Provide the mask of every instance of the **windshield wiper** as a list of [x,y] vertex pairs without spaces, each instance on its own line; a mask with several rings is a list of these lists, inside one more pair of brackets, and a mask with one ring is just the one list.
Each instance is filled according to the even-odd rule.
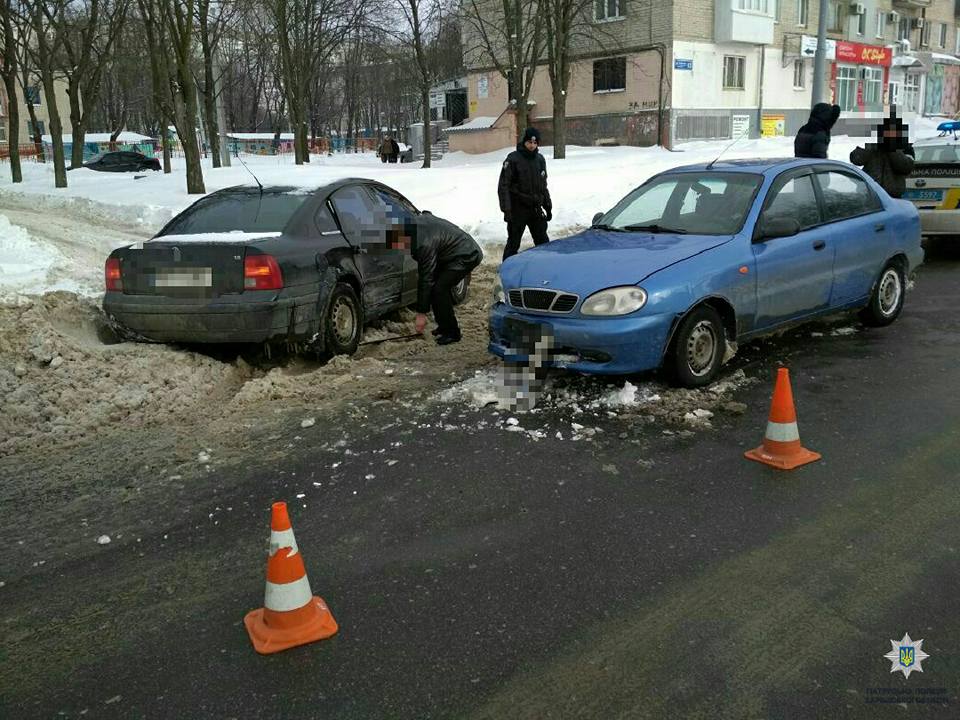
[[646,231],[654,233],[687,234],[688,231],[681,229],[667,227],[656,224],[638,224],[625,226],[624,230],[629,231]]
[[622,228],[618,228],[607,224],[595,224],[591,226],[591,229],[598,229],[615,232],[622,232],[626,231]]

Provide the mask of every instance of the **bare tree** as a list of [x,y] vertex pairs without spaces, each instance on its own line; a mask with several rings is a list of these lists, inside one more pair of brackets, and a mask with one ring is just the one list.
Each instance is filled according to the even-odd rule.
[[203,91],[204,115],[214,168],[220,167],[221,163],[219,130],[217,120],[217,112],[218,88],[222,73],[218,57],[220,42],[228,28],[236,20],[238,7],[235,3],[213,0],[197,0],[197,20],[202,56],[204,75]]
[[67,181],[63,140],[62,124],[56,100],[56,88],[55,81],[63,61],[60,52],[62,48],[62,26],[50,23],[49,19],[54,12],[47,0],[32,0],[25,8],[33,34],[33,42],[24,43],[26,50],[38,70],[49,117],[49,131],[52,143],[54,166],[55,188],[67,188]]
[[439,0],[397,0],[397,4],[405,22],[404,32],[400,36],[403,41],[412,51],[416,69],[416,83],[420,96],[423,127],[423,149],[424,153],[423,168],[430,168],[432,157],[432,129],[430,107],[430,90],[435,78],[428,56],[428,33],[440,25],[442,14],[442,7]]
[[[154,99],[163,116],[172,120],[180,140],[185,159],[187,188],[188,194],[204,194],[205,190],[200,154],[196,133],[198,117],[196,84],[192,72],[194,48],[196,8],[194,0],[138,0],[151,57],[155,88]],[[166,126],[162,124],[164,141],[167,137]],[[167,150],[165,146],[165,162]]]
[[18,71],[17,41],[15,27],[13,0],[2,0],[0,7],[0,20],[3,26],[4,49],[0,61],[0,70],[7,97],[8,129],[7,137],[11,169],[12,183],[22,183],[22,171],[19,150],[19,127],[20,121],[19,104],[16,92]]
[[470,37],[464,51],[479,61],[490,63],[508,83],[510,102],[515,105],[518,135],[528,123],[528,102],[537,66],[543,54],[545,41],[540,3],[534,0],[464,0],[463,11],[463,21]]
[[49,25],[58,39],[63,53],[61,72],[67,83],[72,137],[71,168],[82,167],[85,135],[92,108],[97,108],[100,98],[102,76],[125,21],[130,0],[54,0],[50,2],[40,2]]
[[287,108],[294,133],[295,162],[299,165],[309,161],[308,135],[309,125],[309,109],[315,100],[316,88],[311,86],[314,68],[327,65],[340,49],[344,40],[357,26],[366,8],[365,0],[268,0],[269,10],[274,20],[280,59],[280,71]]

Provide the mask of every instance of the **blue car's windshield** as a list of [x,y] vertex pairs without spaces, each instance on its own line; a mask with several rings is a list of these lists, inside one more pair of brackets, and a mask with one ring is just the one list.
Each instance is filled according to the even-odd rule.
[[758,188],[762,181],[762,176],[748,173],[725,173],[704,171],[700,173],[679,173],[660,176],[633,191],[602,217],[597,224],[611,230],[714,235],[735,234],[741,230]]

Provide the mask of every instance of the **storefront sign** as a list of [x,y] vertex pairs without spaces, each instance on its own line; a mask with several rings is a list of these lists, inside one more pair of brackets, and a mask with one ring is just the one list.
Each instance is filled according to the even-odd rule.
[[763,115],[761,133],[762,137],[779,137],[785,135],[785,115]]
[[[813,36],[803,35],[801,38],[801,57],[814,58],[818,45],[818,38]],[[826,60],[834,60],[836,57],[837,42],[828,38],[826,41]]]
[[837,41],[836,46],[836,60],[840,62],[861,65],[876,65],[890,67],[892,60],[892,53],[889,48],[842,41]]
[[750,127],[750,115],[732,115],[732,139],[740,139],[749,135]]

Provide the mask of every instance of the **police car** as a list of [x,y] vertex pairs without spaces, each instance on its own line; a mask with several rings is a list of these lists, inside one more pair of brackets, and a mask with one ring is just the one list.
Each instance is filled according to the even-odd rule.
[[922,233],[926,236],[960,235],[960,138],[960,123],[942,123],[939,128],[944,135],[931,139],[918,141],[914,144],[915,162],[914,170],[907,180],[903,199],[913,202],[920,214]]

